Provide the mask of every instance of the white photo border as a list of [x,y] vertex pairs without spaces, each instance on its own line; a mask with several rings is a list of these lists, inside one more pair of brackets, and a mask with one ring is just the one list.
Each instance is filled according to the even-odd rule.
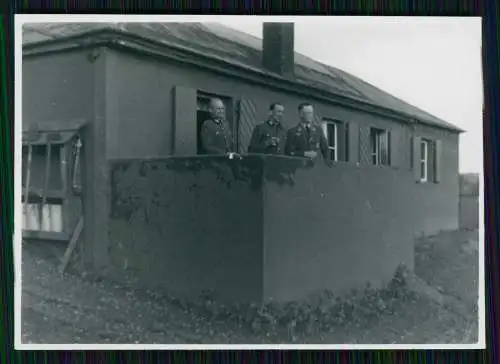
[[[484,154],[481,155],[479,178],[479,292],[478,313],[479,317],[478,334],[478,344],[433,344],[411,345],[390,344],[386,345],[237,345],[163,345],[131,344],[22,344],[21,339],[21,307],[22,278],[21,273],[22,251],[22,230],[21,178],[22,154],[21,150],[22,94],[22,27],[24,23],[74,23],[83,22],[106,23],[131,22],[222,22],[236,18],[239,23],[253,23],[261,20],[262,16],[173,15],[122,15],[76,14],[63,15],[55,14],[15,14],[14,30],[15,68],[14,66],[15,94],[14,153],[14,233],[13,240],[14,248],[14,341],[16,350],[174,350],[212,350],[231,349],[235,350],[262,349],[274,350],[279,349],[288,350],[293,349],[316,350],[379,350],[424,349],[428,350],[441,349],[459,350],[470,349],[486,349],[485,312],[485,282],[484,249],[485,236],[484,227],[484,175],[483,164]],[[274,22],[306,22],[331,21],[332,17],[308,16],[266,16],[264,20]],[[362,22],[374,17],[359,16],[349,17],[335,17],[336,21],[355,21]],[[383,17],[393,22],[402,22],[407,21],[406,17]],[[482,134],[482,123],[480,126]]]

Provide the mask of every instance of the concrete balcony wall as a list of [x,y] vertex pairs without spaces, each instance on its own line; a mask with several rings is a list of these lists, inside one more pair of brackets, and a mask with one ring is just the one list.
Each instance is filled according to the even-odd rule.
[[264,298],[285,301],[298,299],[325,289],[341,294],[354,288],[363,289],[369,281],[373,287],[380,287],[389,282],[399,263],[405,263],[409,268],[413,268],[413,232],[422,212],[414,202],[420,189],[413,181],[411,172],[372,166],[357,167],[351,164],[339,163],[330,168],[321,162],[315,164],[290,158],[266,159],[264,177]]
[[263,246],[262,223],[262,158],[250,158],[239,161],[232,161],[222,157],[195,157],[191,158],[172,158],[157,160],[126,160],[111,163],[111,209],[109,227],[109,253],[112,269],[117,277],[122,273],[132,273],[141,287],[166,291],[179,296],[194,297],[206,290],[214,290],[220,299],[248,301],[260,301],[262,297],[262,252]]
[[118,276],[132,274],[141,287],[163,290],[176,295],[195,297],[205,290],[213,290],[219,298],[237,301],[259,301],[271,298],[283,301],[299,299],[322,289],[343,292],[353,288],[362,288],[369,282],[376,287],[388,283],[399,263],[413,267],[413,236],[415,227],[423,213],[416,202],[422,197],[410,171],[400,171],[388,168],[339,164],[328,169],[320,159],[315,163],[288,157],[248,155],[241,160],[232,160],[222,157],[200,157],[110,161],[111,172],[109,238],[109,256],[112,271]]

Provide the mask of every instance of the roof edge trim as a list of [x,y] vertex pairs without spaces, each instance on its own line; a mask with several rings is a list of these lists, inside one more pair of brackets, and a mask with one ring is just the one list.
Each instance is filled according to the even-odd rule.
[[[182,58],[182,62],[187,62],[197,66],[224,74],[233,76],[282,90],[291,91],[302,95],[306,94],[320,100],[338,104],[357,110],[390,118],[410,124],[416,122],[428,126],[457,133],[466,132],[458,127],[449,127],[424,120],[418,119],[413,116],[375,104],[326,90],[294,80],[288,80],[280,76],[224,59],[205,54],[201,52],[169,42],[159,42],[127,32],[113,29],[98,29],[58,39],[52,39],[23,45],[23,56],[32,56],[73,49],[103,46],[125,48],[147,54],[180,61],[179,56],[164,50],[174,50],[181,54],[199,57],[188,60]],[[226,67],[220,67],[200,62],[200,58],[206,61],[214,61],[229,66],[236,70],[230,70]],[[314,95],[309,94],[308,91],[312,91]],[[298,87],[306,90],[297,90]],[[272,80],[272,84],[268,81]]]

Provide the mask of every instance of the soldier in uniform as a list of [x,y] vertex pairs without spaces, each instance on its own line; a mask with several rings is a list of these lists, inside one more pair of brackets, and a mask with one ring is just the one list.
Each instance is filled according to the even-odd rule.
[[201,140],[202,154],[230,154],[234,152],[234,146],[232,134],[229,125],[225,119],[225,107],[223,101],[215,98],[210,101],[210,106],[209,111],[211,115],[211,118],[203,122],[200,135]]
[[278,103],[272,103],[269,108],[269,119],[263,123],[256,126],[253,131],[249,147],[248,148],[248,153],[276,154],[280,154],[282,149],[281,145],[284,135],[284,129],[281,123],[284,112],[284,106]]
[[316,158],[319,152],[323,155],[325,161],[329,166],[332,163],[329,157],[327,141],[325,136],[320,126],[313,122],[314,114],[314,109],[312,105],[308,103],[301,103],[298,108],[300,123],[296,126],[290,129],[287,134],[287,138],[285,148],[285,154],[291,156],[306,157],[312,159]]

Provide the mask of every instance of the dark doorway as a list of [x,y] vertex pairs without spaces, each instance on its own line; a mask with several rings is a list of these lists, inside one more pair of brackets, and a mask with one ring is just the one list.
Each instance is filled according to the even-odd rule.
[[197,154],[204,154],[201,145],[201,128],[204,121],[208,120],[211,116],[209,112],[210,102],[211,97],[217,97],[223,101],[226,108],[226,116],[229,126],[233,131],[233,108],[232,101],[230,98],[218,95],[211,94],[199,91],[197,98]]
[[200,132],[201,134],[201,128],[204,121],[210,119],[210,113],[206,110],[202,110],[198,109],[197,112],[197,154],[203,154],[203,152],[201,144],[201,137]]

